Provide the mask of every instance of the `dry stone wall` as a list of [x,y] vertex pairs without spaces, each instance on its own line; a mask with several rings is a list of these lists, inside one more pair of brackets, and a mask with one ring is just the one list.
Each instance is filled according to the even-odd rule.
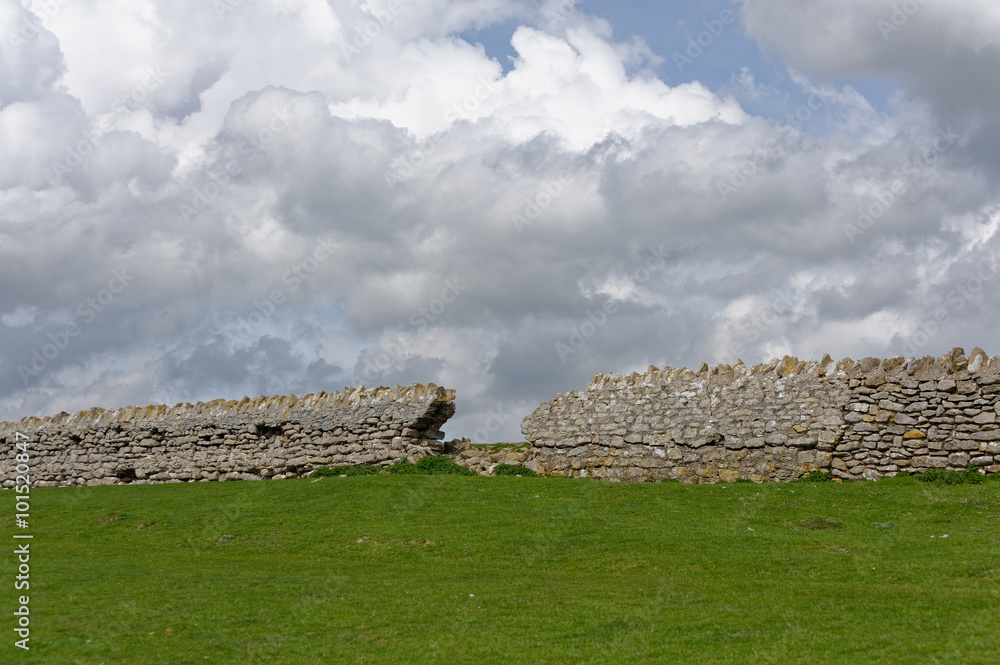
[[[790,480],[818,469],[846,479],[874,479],[895,473],[975,466],[989,473],[1000,471],[1000,360],[976,348],[967,356],[961,348],[939,358],[800,361],[790,357],[751,367],[739,363],[695,370],[650,367],[646,374],[599,375],[583,390],[560,394],[523,421],[522,430],[531,448],[484,453],[463,444],[456,461],[486,474],[498,463],[520,464],[544,474],[637,481],[676,479],[687,482]],[[89,411],[0,424],[0,482],[14,487],[17,470],[15,443],[28,439],[30,480],[34,486],[199,481],[299,477],[322,465],[382,464],[446,453],[441,427],[454,413],[454,391],[417,384],[403,388],[347,389],[342,393],[250,399]]]
[[322,465],[387,464],[406,457],[412,461],[444,450],[442,426],[454,412],[454,391],[436,386],[417,385],[369,390],[358,388],[330,394],[322,392],[301,397],[260,397],[238,401],[220,400],[192,405],[130,407],[114,410],[96,409],[41,419],[27,418],[15,423],[0,423],[0,440],[5,443],[0,464],[0,477],[5,487],[14,487],[16,471],[14,442],[28,441],[30,477],[34,486],[227,480],[296,477]]
[[532,447],[523,464],[546,474],[642,481],[677,479],[684,482],[790,480],[819,469],[840,478],[856,479],[941,468],[963,469],[972,464],[988,472],[1000,471],[1000,360],[977,348],[967,356],[961,348],[939,358],[841,360],[801,361],[790,357],[755,366],[703,366],[697,371],[650,367],[646,374],[600,375],[584,389],[558,395],[523,421],[522,431]]

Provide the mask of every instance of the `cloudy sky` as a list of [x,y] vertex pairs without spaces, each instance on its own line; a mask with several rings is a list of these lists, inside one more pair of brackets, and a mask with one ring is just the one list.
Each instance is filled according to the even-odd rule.
[[445,431],[479,441],[520,440],[520,419],[556,393],[581,387],[597,373],[797,355],[801,358],[937,355],[956,345],[1000,353],[1000,76],[1000,7],[995,0],[791,0],[636,2],[549,0],[0,0],[0,420],[103,407],[432,382],[458,390],[458,412]]

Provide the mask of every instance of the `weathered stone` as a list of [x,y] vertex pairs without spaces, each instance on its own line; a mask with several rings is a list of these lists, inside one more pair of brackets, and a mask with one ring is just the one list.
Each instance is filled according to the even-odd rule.
[[[0,424],[0,441],[29,426],[57,448],[72,454],[44,468],[36,467],[38,482],[61,484],[152,482],[176,482],[200,480],[243,480],[300,475],[326,463],[387,463],[409,456],[421,456],[441,445],[439,428],[454,412],[454,393],[432,385],[416,385],[403,388],[346,389],[344,393],[319,393],[302,397],[261,397],[238,402],[221,400],[193,405],[130,407],[114,410],[91,409],[74,415]],[[8,460],[0,457],[0,480],[13,471]]]
[[968,466],[970,458],[969,455],[963,452],[964,453],[953,453],[948,456],[948,461],[951,466],[964,467]]
[[537,474],[546,474],[547,471],[543,464],[536,460],[530,460],[524,464],[525,468],[529,469]]
[[956,389],[958,393],[963,394],[972,394],[977,392],[978,387],[975,381],[957,381],[956,385]]
[[883,474],[876,469],[868,468],[863,471],[862,476],[865,479],[874,481],[882,478],[884,474]]
[[934,468],[946,468],[948,465],[948,459],[945,457],[940,457],[928,456],[926,457],[921,457],[913,458],[912,462],[914,467],[919,468],[933,469]]
[[[997,465],[1000,431],[996,427],[1000,406],[1000,359],[952,353],[939,358],[869,362],[866,371],[852,361],[810,363],[787,357],[762,366],[702,368],[703,372],[652,368],[644,375],[600,375],[585,389],[561,394],[526,418],[521,429],[532,448],[526,452],[508,450],[482,455],[467,454],[472,444],[444,443],[440,426],[455,408],[429,387],[411,386],[415,399],[383,399],[386,391],[344,391],[351,408],[322,408],[323,396],[245,400],[238,403],[217,402],[197,408],[186,405],[129,410],[119,431],[106,426],[78,427],[87,418],[59,416],[38,432],[36,420],[30,430],[37,439],[35,466],[39,482],[83,485],[88,482],[174,482],[218,478],[243,480],[303,476],[318,464],[390,463],[450,452],[458,462],[485,474],[497,463],[533,464],[551,474],[643,482],[674,478],[691,483],[740,478],[790,480],[814,468],[832,469],[842,478],[871,478],[903,468],[915,472],[970,460],[988,471]],[[10,462],[0,453],[0,479],[10,486]],[[0,441],[9,442],[12,424],[0,424]],[[73,441],[62,435],[75,426],[79,431]],[[973,380],[963,368],[979,363]]]

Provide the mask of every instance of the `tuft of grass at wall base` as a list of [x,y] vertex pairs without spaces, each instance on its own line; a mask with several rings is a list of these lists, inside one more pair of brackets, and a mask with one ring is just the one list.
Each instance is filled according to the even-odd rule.
[[534,477],[538,475],[537,473],[530,469],[520,465],[504,464],[497,464],[492,471],[492,475],[497,476],[515,476]]
[[[995,663],[1000,644],[996,621],[1000,594],[1000,483],[941,485],[907,477],[860,483],[617,484],[584,479],[387,474],[339,478],[300,480],[31,489],[31,581],[30,595],[31,651],[13,647],[15,554],[0,556],[8,640],[0,646],[0,662],[60,664],[335,663]],[[14,543],[14,492],[0,492],[9,509],[0,513],[0,537]]]
[[384,471],[385,467],[370,465],[346,465],[340,466],[328,467],[324,466],[316,469],[309,474],[310,478],[349,476],[365,476],[376,475]]
[[328,467],[324,466],[316,469],[309,474],[309,478],[351,476],[369,476],[384,473],[391,474],[414,475],[477,475],[475,471],[456,464],[450,457],[427,456],[412,464],[406,460],[401,459],[389,466],[365,465],[357,465]]

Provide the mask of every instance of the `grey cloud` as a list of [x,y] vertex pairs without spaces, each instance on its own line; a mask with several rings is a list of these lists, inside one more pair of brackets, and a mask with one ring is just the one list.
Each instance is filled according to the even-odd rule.
[[46,27],[41,17],[37,16],[14,0],[4,0],[0,5],[0,83],[0,109],[16,102],[30,102],[46,95],[66,70],[66,64],[57,39]]
[[247,394],[302,394],[324,390],[331,391],[341,388],[340,382],[346,378],[342,368],[320,359],[310,361],[295,351],[289,341],[263,336],[248,348],[233,349],[225,338],[218,336],[209,341],[190,347],[177,348],[163,357],[157,381],[161,389],[188,399],[212,399],[211,395],[233,398],[242,390]]
[[1000,92],[1000,80],[994,75],[1000,65],[1000,27],[990,4],[976,0],[958,0],[944,4],[911,0],[887,5],[856,0],[845,2],[827,0],[811,3],[789,3],[776,0],[748,3],[742,13],[749,34],[777,48],[790,65],[823,77],[879,76],[897,79],[903,86],[904,98],[927,103],[943,126],[963,127],[975,137],[965,155],[978,168],[988,168],[995,173],[1000,165],[994,148],[1000,140],[1000,127],[994,111]]
[[[58,89],[58,77],[37,90],[17,84],[26,102],[0,107],[0,123],[32,129],[7,145],[18,164],[0,163],[0,418],[93,406],[339,389],[346,384],[434,382],[458,389],[460,411],[447,434],[516,438],[521,417],[557,392],[581,387],[597,373],[722,360],[734,344],[748,363],[774,354],[893,355],[943,306],[951,318],[919,350],[937,354],[954,342],[1000,348],[993,281],[959,304],[953,294],[997,248],[998,199],[987,169],[992,123],[984,114],[961,116],[948,100],[965,100],[972,112],[987,109],[992,84],[980,85],[993,51],[958,48],[972,64],[963,80],[958,62],[933,60],[951,43],[940,29],[915,21],[912,34],[934,37],[929,54],[917,54],[909,38],[869,44],[871,10],[860,9],[828,38],[821,30],[834,4],[751,3],[745,15],[750,33],[775,45],[791,65],[819,77],[882,71],[897,76],[906,93],[886,115],[869,110],[848,92],[796,77],[805,91],[820,90],[831,132],[818,137],[757,117],[722,122],[714,110],[696,112],[702,92],[673,93],[652,81],[584,80],[571,46],[537,43],[503,79],[479,50],[459,44],[451,31],[494,20],[531,10],[515,3],[433,4],[446,14],[439,22],[416,6],[347,65],[333,20],[308,22],[290,9],[269,26],[266,8],[246,5],[218,22],[211,12],[135,67],[164,66],[163,84],[101,136],[82,164],[58,175],[51,168],[103,114],[107,92],[80,62],[66,61],[88,103]],[[26,388],[16,367],[125,264],[136,279]],[[466,95],[479,72],[493,76],[481,118],[444,123],[441,114]],[[952,119],[960,139],[912,176],[906,171]],[[15,82],[63,62],[57,43],[16,63]],[[858,236],[844,231],[898,179],[907,186]],[[562,78],[528,60],[557,47],[574,66]],[[614,70],[630,51],[611,47],[593,56],[619,59],[584,63],[596,71]],[[332,3],[341,30],[351,30],[360,18],[344,3]],[[663,266],[637,280],[653,249],[664,254]],[[160,9],[167,24],[189,19],[183,6]],[[610,104],[629,96],[644,112]],[[600,310],[610,301],[617,309],[602,320]],[[591,115],[606,107],[617,121]],[[702,118],[681,127],[674,116]],[[434,76],[452,65],[461,75]]]

